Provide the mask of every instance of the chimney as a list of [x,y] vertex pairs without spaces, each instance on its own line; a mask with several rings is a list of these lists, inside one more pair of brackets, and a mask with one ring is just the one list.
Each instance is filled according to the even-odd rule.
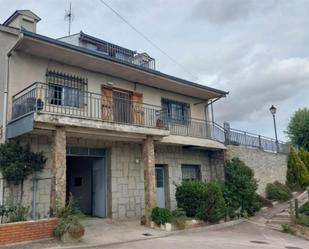
[[5,26],[13,27],[19,29],[23,28],[27,30],[32,32],[36,32],[36,24],[42,19],[39,17],[31,11],[29,10],[18,10],[14,12],[3,24]]

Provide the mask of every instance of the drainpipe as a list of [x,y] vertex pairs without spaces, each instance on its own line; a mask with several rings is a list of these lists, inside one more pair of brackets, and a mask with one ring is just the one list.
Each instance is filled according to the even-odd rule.
[[8,90],[9,80],[10,58],[11,54],[9,54],[7,55],[6,72],[6,82],[4,86],[4,90],[3,107],[3,112],[2,129],[2,141],[5,142],[6,140],[6,130],[7,118],[7,114],[8,96]]
[[8,94],[10,78],[10,59],[12,55],[12,53],[24,38],[23,34],[20,34],[18,39],[17,41],[7,54],[6,73],[6,81],[4,85],[4,90],[3,107],[3,111],[2,130],[2,142],[5,142],[6,140],[6,134],[7,118],[7,114],[8,98]]

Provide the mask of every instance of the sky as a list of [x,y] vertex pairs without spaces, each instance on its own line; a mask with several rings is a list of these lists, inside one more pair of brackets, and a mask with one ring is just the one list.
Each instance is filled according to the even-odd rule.
[[[159,71],[229,92],[227,97],[218,101],[214,105],[215,121],[220,124],[227,120],[232,127],[267,136],[274,137],[273,121],[269,109],[272,104],[277,107],[276,119],[279,139],[284,141],[288,140],[285,133],[289,121],[294,112],[309,105],[309,14],[308,16],[309,0],[150,0],[104,0],[140,31],[182,66],[178,65],[145,40],[98,0],[71,0],[73,13],[72,34],[81,31],[139,52],[146,52],[156,59],[156,66]],[[68,22],[64,19],[65,12],[69,7],[69,0],[0,0],[0,23],[4,22],[16,9],[30,9],[43,19],[38,24],[37,33],[55,38],[64,37],[68,32]]]

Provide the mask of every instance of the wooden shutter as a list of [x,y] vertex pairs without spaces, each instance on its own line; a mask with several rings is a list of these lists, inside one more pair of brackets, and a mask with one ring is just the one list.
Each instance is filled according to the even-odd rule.
[[113,113],[112,109],[113,101],[113,92],[112,87],[102,85],[101,87],[102,103],[102,118],[103,120],[112,121],[113,119]]
[[143,125],[144,127],[145,123],[143,103],[143,95],[142,93],[134,92],[133,91],[132,95],[133,117],[133,122],[134,124]]

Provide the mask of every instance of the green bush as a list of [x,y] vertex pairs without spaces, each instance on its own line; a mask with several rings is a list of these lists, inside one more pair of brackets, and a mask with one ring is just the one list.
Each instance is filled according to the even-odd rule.
[[197,217],[210,222],[215,222],[219,220],[225,216],[225,202],[223,196],[221,184],[215,180],[209,182],[193,181],[185,181],[180,185],[176,186],[176,196],[177,204],[178,208],[182,208],[185,212],[187,216],[192,217]]
[[278,201],[282,202],[287,201],[292,198],[292,193],[290,189],[285,185],[277,181],[273,182],[275,183],[268,183],[266,187],[266,194],[267,198],[271,200]]
[[68,201],[65,207],[63,208],[55,207],[53,210],[55,215],[58,219],[58,224],[54,232],[55,236],[60,237],[67,232],[74,238],[78,239],[79,238],[83,236],[85,231],[83,226],[80,222],[81,219],[84,218],[84,214],[75,206],[76,202],[74,200],[72,196],[70,196]]
[[230,216],[234,216],[237,210],[240,210],[241,214],[247,213],[249,215],[253,214],[260,209],[261,205],[260,204],[256,193],[257,187],[257,183],[254,177],[253,171],[242,161],[238,158],[234,158],[231,160],[226,162],[225,167],[224,197],[226,202],[227,208],[227,212]]
[[176,218],[182,217],[186,217],[186,213],[184,209],[180,208],[175,209],[173,212],[172,210],[172,215]]
[[299,156],[299,154],[292,146],[291,148],[288,157],[287,181],[287,186],[294,190],[299,190],[303,189],[307,186],[309,185],[309,174],[306,167],[304,163]]
[[156,207],[152,211],[151,217],[153,222],[158,225],[164,224],[167,223],[171,223],[174,219],[174,217],[172,213],[169,209]]
[[309,216],[307,215],[302,214],[298,216],[300,217],[296,219],[296,223],[303,226],[308,227],[309,227]]
[[217,181],[211,181],[207,183],[206,182],[207,186],[205,190],[204,197],[205,198],[202,204],[197,210],[196,216],[200,219],[211,222],[217,222],[221,219],[225,217],[226,213],[226,208],[225,201],[223,196],[222,187]]
[[306,215],[308,215],[309,217],[309,202],[306,202],[304,205],[299,208],[299,213]]

